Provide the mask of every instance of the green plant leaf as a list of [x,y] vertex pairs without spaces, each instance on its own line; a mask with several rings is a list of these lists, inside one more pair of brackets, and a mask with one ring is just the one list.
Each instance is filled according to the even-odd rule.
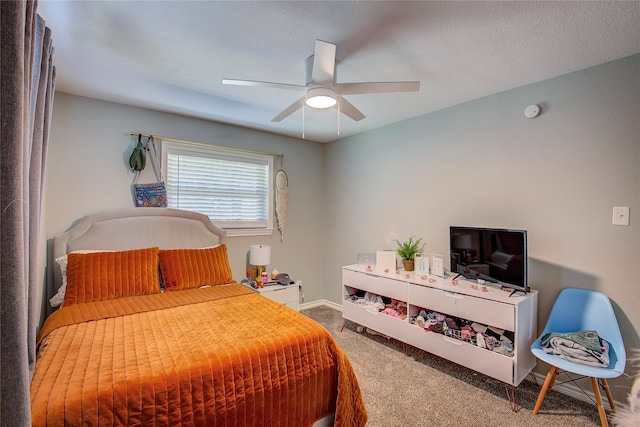
[[398,255],[403,259],[407,260],[411,260],[415,259],[415,254],[423,252],[424,244],[421,245],[422,238],[416,238],[415,236],[411,236],[408,240],[404,242],[394,239],[398,246],[397,251]]

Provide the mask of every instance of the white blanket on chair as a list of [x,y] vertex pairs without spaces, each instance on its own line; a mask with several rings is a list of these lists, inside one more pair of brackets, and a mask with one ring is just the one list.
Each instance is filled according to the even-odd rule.
[[609,344],[604,340],[600,339],[601,351],[595,351],[586,347],[571,339],[560,334],[554,334],[548,341],[546,346],[543,346],[543,350],[547,353],[552,354],[569,361],[586,365],[598,367],[608,367],[610,362],[609,357]]

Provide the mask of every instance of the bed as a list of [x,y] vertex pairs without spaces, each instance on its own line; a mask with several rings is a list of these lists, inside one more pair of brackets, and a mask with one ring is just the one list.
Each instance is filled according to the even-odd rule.
[[38,354],[31,387],[32,422],[34,426],[80,425],[316,426],[321,425],[364,426],[367,416],[357,379],[348,359],[328,332],[318,322],[249,290],[233,280],[227,257],[225,235],[203,215],[173,209],[135,208],[86,216],[53,241],[54,278],[50,298],[64,292],[62,305],[47,318],[38,335]]

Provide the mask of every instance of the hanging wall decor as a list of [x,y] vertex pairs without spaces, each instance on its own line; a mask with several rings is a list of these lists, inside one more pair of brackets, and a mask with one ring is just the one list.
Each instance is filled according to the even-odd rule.
[[283,241],[284,235],[284,226],[286,218],[286,212],[288,200],[288,177],[284,170],[280,169],[275,173],[275,190],[276,198],[275,203],[276,217],[279,231],[281,235],[281,241]]
[[135,207],[167,207],[168,204],[165,185],[160,164],[158,157],[154,139],[151,134],[144,148],[149,152],[149,144],[153,147],[154,170],[157,178],[159,178],[159,182],[143,184],[138,183],[140,171],[136,172],[135,182],[133,187],[135,196]]
[[146,155],[145,148],[142,143],[141,138],[141,134],[138,134],[138,140],[137,144],[132,153],[129,159],[129,164],[132,171],[140,172],[145,169],[146,163]]

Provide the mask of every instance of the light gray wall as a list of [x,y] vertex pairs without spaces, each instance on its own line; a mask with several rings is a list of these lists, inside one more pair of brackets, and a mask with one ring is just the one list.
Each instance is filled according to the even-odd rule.
[[[563,287],[577,287],[601,290],[612,299],[628,348],[640,348],[640,237],[638,233],[640,202],[640,54],[629,58],[498,94],[329,144],[326,157],[326,300],[341,301],[340,265],[356,263],[356,253],[395,248],[394,238],[405,239],[413,235],[425,238],[426,251],[443,254],[448,267],[449,225],[460,225],[528,229],[531,288],[539,291],[539,331],[543,327],[555,298]],[[611,226],[613,206],[631,207],[631,226]],[[524,118],[523,112],[528,104],[541,104],[543,114],[533,119]],[[429,82],[425,79],[421,90],[429,91]],[[617,399],[622,402],[624,396],[618,389]],[[549,368],[537,366],[540,373]]]
[[[78,218],[89,213],[132,206],[130,189],[133,179],[126,163],[134,142],[128,132],[138,131],[228,146],[284,153],[290,189],[285,241],[280,244],[278,234],[268,238],[230,237],[228,244],[234,277],[243,277],[248,246],[253,243],[272,244],[272,266],[302,280],[307,302],[323,299],[341,303],[340,266],[356,262],[356,253],[396,247],[392,239],[423,236],[427,251],[448,254],[448,226],[459,225],[524,228],[529,231],[530,285],[539,291],[539,326],[540,330],[559,291],[571,286],[602,290],[612,299],[628,348],[640,348],[640,242],[638,218],[640,202],[640,54],[629,58],[495,95],[325,145],[60,93],[56,94],[45,180],[44,225],[47,239],[66,230]],[[611,226],[612,206],[631,207],[631,227]],[[542,106],[542,114],[534,119],[525,119],[522,110],[533,102]],[[623,402],[628,380],[616,379],[615,399]],[[426,80],[422,90],[430,89]]]
[[[67,230],[73,222],[85,215],[102,211],[133,207],[131,187],[135,176],[128,167],[128,158],[137,140],[128,133],[135,131],[225,146],[265,151],[285,154],[284,167],[289,179],[289,199],[284,241],[280,243],[280,235],[276,231],[272,236],[244,237],[229,237],[227,243],[231,267],[235,278],[239,280],[245,276],[249,245],[259,243],[272,245],[270,271],[275,267],[280,271],[289,273],[292,279],[302,279],[306,302],[322,299],[324,278],[322,267],[324,252],[323,178],[324,174],[323,148],[321,144],[230,126],[56,92],[45,180],[44,225],[48,239]],[[156,180],[148,167],[140,182],[150,182]],[[274,165],[280,168],[280,160],[276,159]]]

